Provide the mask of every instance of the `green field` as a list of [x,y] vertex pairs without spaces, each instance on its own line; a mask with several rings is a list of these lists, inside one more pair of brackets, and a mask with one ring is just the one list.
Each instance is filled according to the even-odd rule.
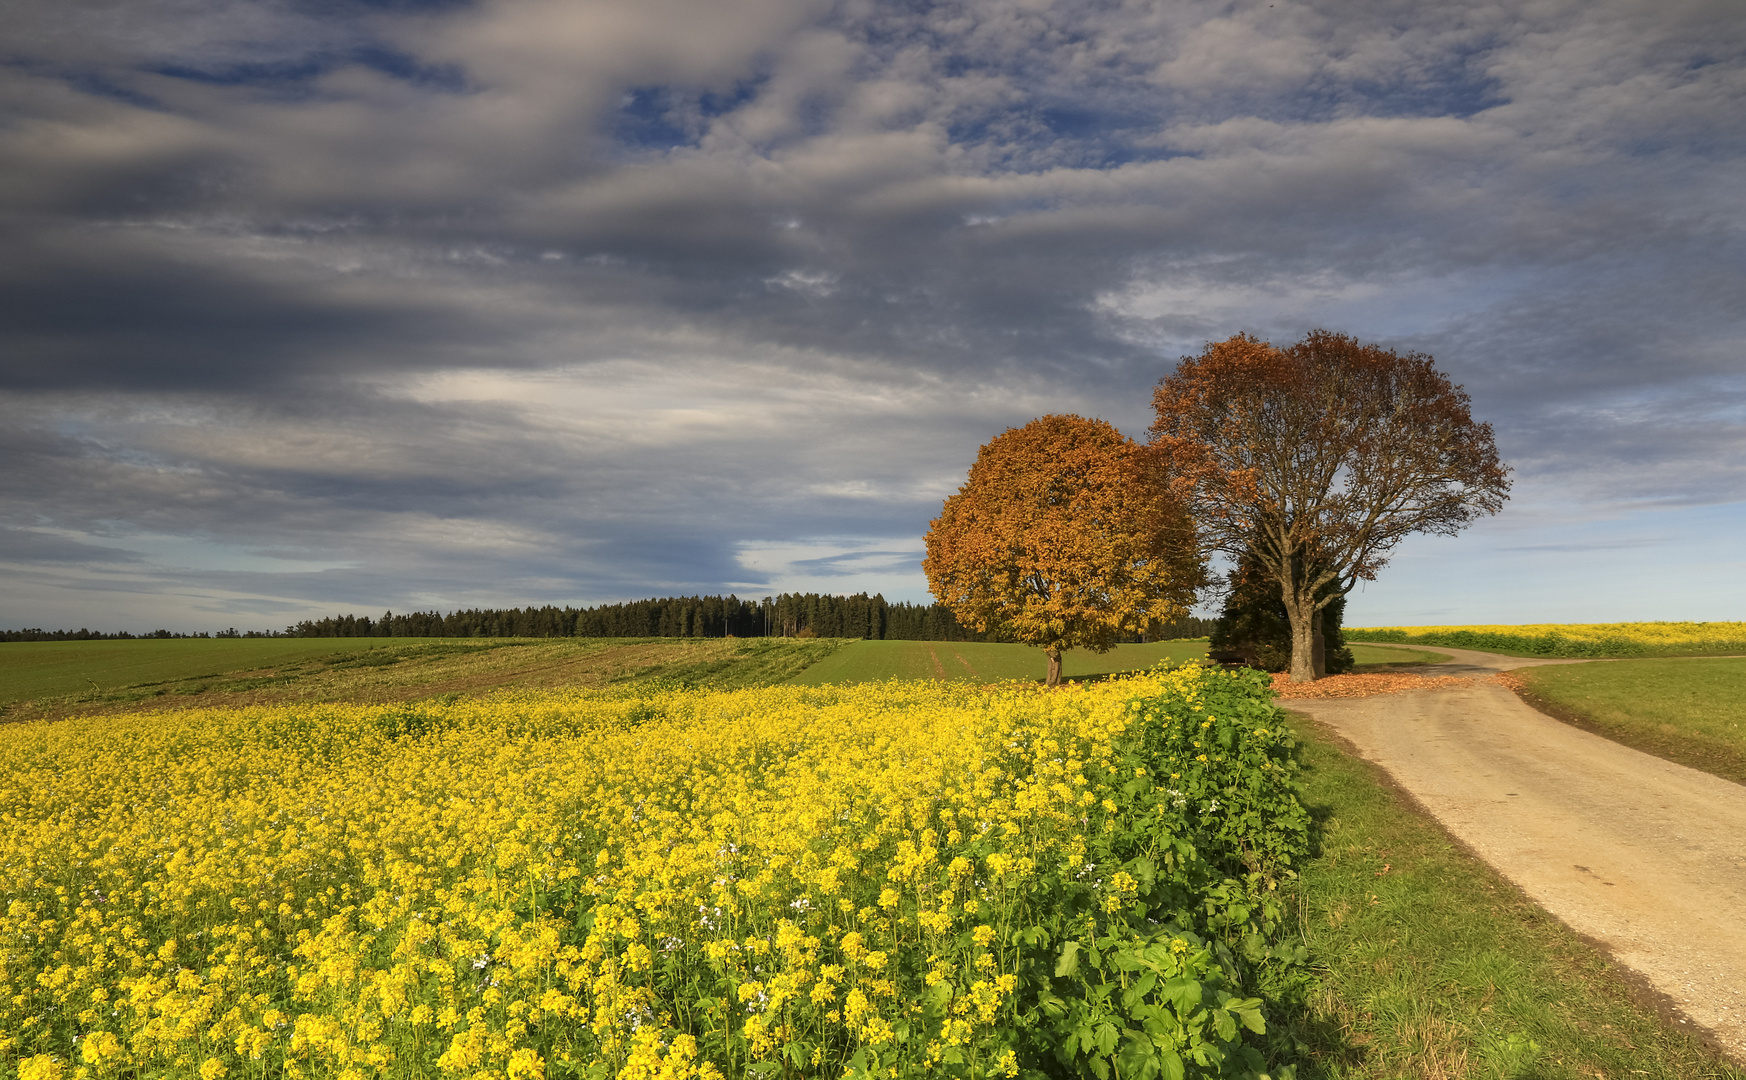
[[375,703],[452,694],[471,695],[507,688],[599,687],[617,683],[658,680],[724,689],[783,681],[846,644],[836,639],[541,639],[364,638],[356,639],[202,639],[0,644],[0,719],[13,721],[142,709],[321,701]]
[[1530,699],[1553,715],[1645,752],[1740,783],[1746,783],[1746,659],[1646,659],[1532,668],[1515,672],[1527,685]]
[[[904,679],[964,679],[987,683],[1011,680],[1042,680],[1046,673],[1046,658],[1040,649],[1024,645],[970,642],[857,640],[791,679],[793,685],[816,685]],[[1075,679],[1149,667],[1163,661],[1179,663],[1205,656],[1205,641],[1171,641],[1145,644],[1123,644],[1102,655],[1085,650],[1069,650],[1063,654],[1063,677]]]
[[[864,640],[855,641],[791,679],[793,685],[817,685],[919,678],[972,680],[982,682],[1043,680],[1047,662],[1040,648],[1014,644],[930,641],[886,641]],[[1102,655],[1085,650],[1069,650],[1063,654],[1063,678],[1082,679],[1150,667],[1161,662],[1176,664],[1204,658],[1208,646],[1203,638],[1138,644],[1123,644]],[[1355,659],[1360,666],[1430,663],[1448,659],[1446,655],[1423,651],[1377,646],[1352,646]]]
[[1615,964],[1448,837],[1440,828],[1380,781],[1374,768],[1346,755],[1306,717],[1295,716],[1295,726],[1304,739],[1303,797],[1317,823],[1317,855],[1302,876],[1301,926],[1315,976],[1304,983],[1287,1030],[1306,1047],[1297,1075],[1302,1080],[1384,1080],[1388,1078],[1632,1078],[1746,1080],[1746,1072],[1717,1059],[1691,1034],[1664,1023],[1633,992]]
[[207,676],[240,670],[267,667],[319,657],[379,648],[391,641],[365,638],[331,639],[299,638],[253,639],[152,639],[0,643],[0,703]]

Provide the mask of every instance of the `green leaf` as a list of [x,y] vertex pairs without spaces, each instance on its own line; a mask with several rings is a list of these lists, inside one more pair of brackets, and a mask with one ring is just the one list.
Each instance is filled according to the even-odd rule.
[[954,992],[950,982],[942,981],[937,983],[926,992],[923,1003],[924,1013],[934,1018],[945,1013]]
[[1146,1066],[1151,1064],[1153,1073],[1158,1069],[1155,1061],[1156,1051],[1150,1039],[1143,1036],[1129,1038],[1124,1044],[1116,1062],[1123,1078],[1138,1078],[1147,1072]]
[[1063,946],[1054,969],[1055,977],[1070,977],[1077,974],[1079,965],[1078,955],[1081,947],[1078,941],[1068,941]]
[[1156,985],[1158,976],[1155,972],[1146,972],[1134,986],[1133,992],[1136,999],[1144,999]]
[[1105,1022],[1096,1029],[1095,1036],[1095,1044],[1100,1053],[1107,1055],[1113,1051],[1119,1040],[1119,1030],[1111,1023]]
[[1265,1020],[1259,1008],[1241,1009],[1237,1014],[1246,1028],[1257,1034],[1266,1034]]
[[1221,1040],[1229,1042],[1236,1037],[1237,1027],[1236,1018],[1228,1011],[1221,1009],[1215,1012],[1214,1017],[1215,1028]]
[[1192,979],[1175,979],[1164,985],[1163,994],[1176,1008],[1179,1013],[1185,1013],[1201,1003],[1201,985]]
[[1185,1065],[1181,1057],[1173,1051],[1165,1050],[1160,1056],[1161,1075],[1164,1080],[1185,1080]]

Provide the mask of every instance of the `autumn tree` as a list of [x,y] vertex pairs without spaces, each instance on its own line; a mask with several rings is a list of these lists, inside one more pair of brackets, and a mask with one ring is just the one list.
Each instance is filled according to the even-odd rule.
[[1435,368],[1429,355],[1397,353],[1319,329],[1285,350],[1242,334],[1207,346],[1199,357],[1187,357],[1155,390],[1151,448],[1196,523],[1202,544],[1237,561],[1251,556],[1279,588],[1291,629],[1291,678],[1299,683],[1321,677],[1316,645],[1320,611],[1362,580],[1373,580],[1398,542],[1415,533],[1454,535],[1480,516],[1498,512],[1508,495],[1508,470],[1499,459],[1490,425],[1472,420],[1468,395]]
[[1001,433],[981,448],[967,480],[929,527],[923,564],[933,595],[965,626],[980,632],[1003,631],[1015,640],[1040,647],[1047,655],[1047,685],[1059,683],[1063,650],[1079,647],[1106,652],[1122,632],[1140,632],[1183,615],[1203,577],[1192,528],[1171,498],[1156,460],[1104,421],[1053,414]]

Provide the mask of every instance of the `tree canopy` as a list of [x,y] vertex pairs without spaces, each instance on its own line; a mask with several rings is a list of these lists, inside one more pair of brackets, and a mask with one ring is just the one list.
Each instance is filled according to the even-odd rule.
[[1154,461],[1140,446],[1103,421],[1071,415],[1049,415],[1000,434],[981,448],[964,485],[946,503],[927,534],[924,567],[934,597],[968,627],[985,632],[997,629],[1046,651],[1048,685],[1059,682],[1061,651],[1077,646],[1106,652],[1123,632],[1137,632],[1184,615],[1203,574],[1191,527],[1171,496]]
[[1508,495],[1508,470],[1499,460],[1491,426],[1471,419],[1469,396],[1418,353],[1405,355],[1319,329],[1285,350],[1243,334],[1208,345],[1198,357],[1187,357],[1155,390],[1151,448],[1198,527],[1202,544],[1236,561],[1251,555],[1278,586],[1292,626],[1292,679],[1306,682],[1322,675],[1315,662],[1316,625],[1323,608],[1362,580],[1374,579],[1396,545],[1412,533],[1455,534],[1480,516],[1498,512]]

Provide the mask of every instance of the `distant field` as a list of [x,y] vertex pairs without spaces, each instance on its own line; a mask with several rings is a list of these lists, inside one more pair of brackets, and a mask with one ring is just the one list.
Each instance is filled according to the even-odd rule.
[[1605,624],[1547,624],[1346,628],[1346,640],[1473,649],[1520,656],[1613,658],[1617,657],[1746,655],[1746,622],[1644,622]]
[[[1026,645],[986,643],[861,640],[853,643],[790,679],[792,685],[817,685],[916,678],[963,679],[985,682],[1044,679],[1047,663],[1041,650]],[[1063,678],[1076,679],[1146,668],[1165,660],[1176,664],[1205,657],[1208,645],[1204,639],[1119,645],[1105,655],[1083,650],[1070,650],[1063,655]],[[1446,655],[1426,651],[1361,645],[1352,647],[1359,665],[1401,663],[1424,664],[1449,659]]]
[[[985,682],[1012,680],[1041,680],[1046,674],[1046,659],[1040,649],[1025,645],[969,642],[860,640],[852,643],[789,680],[792,685],[817,685],[901,679],[963,679]],[[1205,656],[1205,641],[1173,641],[1144,644],[1123,644],[1102,655],[1085,650],[1070,650],[1063,655],[1063,677],[1078,678],[1149,667],[1163,660],[1179,663]]]
[[725,689],[782,682],[845,644],[835,639],[463,639],[369,638],[365,639],[215,639],[29,643],[5,643],[0,652],[0,719],[11,721],[141,709],[327,701],[388,702],[452,694],[469,695],[504,688],[598,687],[623,682],[660,680]]
[[[891,678],[960,678],[983,682],[1042,679],[1046,663],[1040,651],[1023,645],[822,639],[332,638],[328,639],[160,639],[0,644],[0,720],[11,721],[152,708],[328,701],[385,702],[453,694],[469,695],[504,688],[598,687],[632,681],[662,680],[721,689],[792,682],[803,685],[881,681]],[[1197,659],[1206,653],[1204,640],[1122,645],[1107,655],[1071,650],[1064,657],[1065,676],[1074,679]],[[1426,662],[1436,654],[1360,645],[1354,650],[1359,663]]]
[[282,638],[274,639],[153,639],[0,643],[0,702],[13,701],[198,677],[249,668],[258,668],[375,648],[394,643],[392,639],[334,639]]
[[1639,750],[1740,783],[1746,783],[1746,659],[1647,659],[1532,668],[1513,673],[1527,685],[1528,693],[1556,715]]

